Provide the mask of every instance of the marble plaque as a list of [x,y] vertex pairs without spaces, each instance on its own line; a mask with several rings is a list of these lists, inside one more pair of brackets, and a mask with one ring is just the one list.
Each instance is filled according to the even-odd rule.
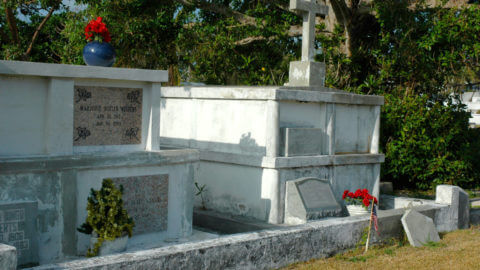
[[342,209],[340,205],[336,200],[328,180],[313,178],[301,178],[294,180],[290,180],[286,182],[285,209],[285,223],[292,225],[302,224],[310,220],[320,219],[325,217],[338,216],[342,215]]
[[18,265],[36,264],[39,262],[38,249],[38,236],[36,228],[37,216],[37,202],[2,202],[0,205],[0,242],[8,245],[16,247],[17,251]]
[[163,174],[161,175],[137,176],[131,177],[111,178],[114,184],[118,187],[121,185],[123,186],[123,194],[122,198],[124,203],[125,208],[130,217],[134,219],[135,225],[132,233],[136,234],[164,231],[167,229],[168,205],[168,174]]
[[81,86],[75,86],[74,103],[74,119],[73,142],[74,146],[115,145],[141,144],[142,112],[142,88],[101,87]]

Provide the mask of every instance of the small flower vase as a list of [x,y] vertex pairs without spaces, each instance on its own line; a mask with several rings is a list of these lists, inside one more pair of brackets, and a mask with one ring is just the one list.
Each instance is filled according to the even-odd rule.
[[85,63],[90,66],[96,66],[111,67],[115,61],[115,52],[114,48],[109,44],[111,43],[94,41],[86,44],[83,50],[83,58]]
[[361,215],[369,214],[369,210],[364,207],[360,205],[346,205],[347,210],[350,216],[354,216]]

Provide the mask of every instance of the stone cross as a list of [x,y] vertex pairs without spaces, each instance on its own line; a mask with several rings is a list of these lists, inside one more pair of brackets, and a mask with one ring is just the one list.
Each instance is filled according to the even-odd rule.
[[317,3],[317,0],[290,0],[290,9],[300,14],[303,16],[302,36],[302,56],[301,61],[291,62],[290,65],[290,79],[289,86],[324,86],[325,67],[324,63],[320,63],[314,62],[315,48],[314,49],[315,35],[315,18],[317,14],[327,15],[328,11],[328,7]]
[[315,28],[315,22],[316,14],[326,15],[328,11],[328,6],[318,4],[315,0],[290,0],[290,9],[294,11],[302,13],[303,17],[302,40],[302,61],[313,61],[314,57]]

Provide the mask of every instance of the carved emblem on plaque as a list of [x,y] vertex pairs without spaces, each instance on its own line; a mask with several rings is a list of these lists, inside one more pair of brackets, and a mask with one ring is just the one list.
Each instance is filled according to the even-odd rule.
[[136,88],[107,87],[87,86],[75,86],[74,109],[74,127],[73,134],[74,146],[115,145],[121,145],[142,144],[142,88]]

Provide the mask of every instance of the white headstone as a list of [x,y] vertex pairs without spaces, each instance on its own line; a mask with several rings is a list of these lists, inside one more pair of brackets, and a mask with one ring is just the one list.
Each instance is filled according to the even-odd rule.
[[416,247],[420,247],[430,242],[436,242],[440,241],[439,235],[435,227],[435,225],[432,219],[412,209],[408,209],[402,217],[401,220],[404,229],[407,235],[407,237],[411,245]]

